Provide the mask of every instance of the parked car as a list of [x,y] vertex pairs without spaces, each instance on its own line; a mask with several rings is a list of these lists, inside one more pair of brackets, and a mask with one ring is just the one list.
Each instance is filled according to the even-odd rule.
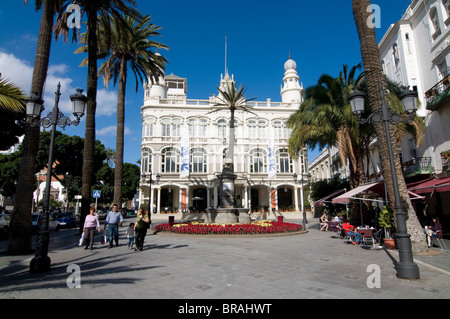
[[11,215],[9,214],[0,214],[0,230],[2,234],[7,234],[8,230],[9,230],[10,224]]
[[62,212],[57,215],[56,220],[59,221],[60,225],[63,227],[76,227],[76,221],[75,214],[72,212]]
[[[59,231],[60,227],[60,222],[56,220],[53,216],[50,215],[49,218],[49,231]],[[32,214],[32,228],[34,232],[37,232],[39,229],[39,222],[41,215],[42,214]]]
[[105,210],[98,210],[97,209],[96,214],[99,220],[101,220],[106,219],[107,213],[107,211]]

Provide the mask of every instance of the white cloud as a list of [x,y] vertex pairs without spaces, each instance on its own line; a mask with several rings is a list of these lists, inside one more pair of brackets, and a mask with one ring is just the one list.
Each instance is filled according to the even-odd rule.
[[[71,116],[72,110],[72,105],[69,96],[76,93],[76,87],[72,86],[72,80],[66,74],[70,68],[65,64],[60,64],[56,65],[49,65],[43,96],[45,108],[44,114],[50,112],[54,105],[58,82],[61,86],[61,94],[59,104],[60,111],[67,116]],[[5,52],[0,49],[0,72],[3,78],[7,78],[13,83],[24,91],[26,95],[30,94],[33,71],[33,67],[29,62],[19,59],[12,54]],[[110,116],[116,114],[117,102],[117,93],[114,91],[109,91],[105,89],[97,90],[97,103],[96,116]]]
[[109,91],[105,89],[102,89],[97,91],[97,103],[96,116],[110,116],[115,114],[117,109],[117,93],[113,91]]
[[[101,136],[116,136],[117,130],[117,126],[115,125],[111,125],[98,130],[96,130],[96,135]],[[132,131],[126,126],[125,125],[124,131],[124,135],[131,135],[132,133]]]
[[29,92],[31,87],[31,82],[33,70],[33,67],[27,62],[19,59],[14,56],[3,51],[0,51],[0,72],[2,75],[2,77],[9,80],[25,92]]

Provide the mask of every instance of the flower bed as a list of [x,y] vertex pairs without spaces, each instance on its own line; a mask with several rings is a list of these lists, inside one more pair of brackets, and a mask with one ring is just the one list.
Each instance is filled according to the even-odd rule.
[[155,225],[154,230],[158,232],[169,232],[181,234],[196,234],[200,235],[211,234],[231,234],[235,235],[250,234],[271,234],[280,233],[297,232],[301,230],[302,226],[298,224],[281,222],[269,221],[265,220],[251,223],[249,224],[208,224],[201,222],[197,222],[177,223],[173,224],[169,223]]

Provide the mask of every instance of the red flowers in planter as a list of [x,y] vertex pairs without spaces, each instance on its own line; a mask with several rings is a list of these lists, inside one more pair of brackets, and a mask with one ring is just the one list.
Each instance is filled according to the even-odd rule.
[[172,224],[168,223],[155,225],[154,229],[157,231],[161,231],[172,232],[182,234],[265,234],[282,233],[299,231],[303,228],[301,225],[292,223],[268,221],[261,221],[248,224],[206,224],[199,222],[192,222]]

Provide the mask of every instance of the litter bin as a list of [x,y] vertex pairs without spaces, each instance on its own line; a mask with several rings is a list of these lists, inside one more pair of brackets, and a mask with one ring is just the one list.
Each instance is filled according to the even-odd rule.
[[278,216],[278,222],[283,222],[284,221],[284,217],[282,216]]

